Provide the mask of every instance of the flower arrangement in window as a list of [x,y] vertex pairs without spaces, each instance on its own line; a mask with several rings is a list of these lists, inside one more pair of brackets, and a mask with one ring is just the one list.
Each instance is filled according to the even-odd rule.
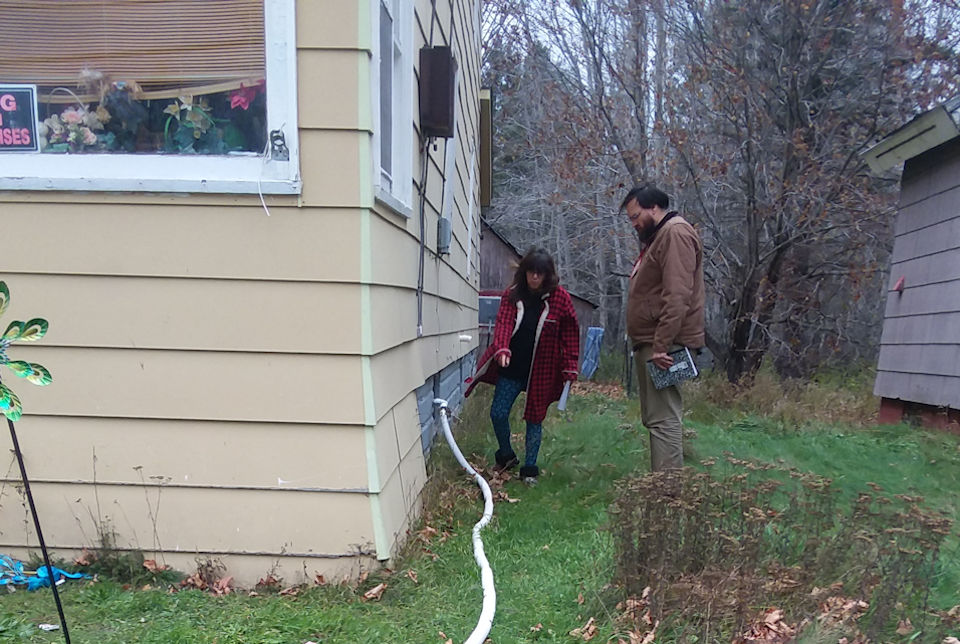
[[164,128],[165,150],[180,153],[226,153],[230,148],[224,140],[223,131],[214,126],[228,122],[224,119],[215,119],[212,115],[209,103],[204,96],[195,101],[193,96],[181,96],[163,110],[168,115]]
[[49,152],[78,152],[113,149],[116,135],[104,131],[104,124],[110,121],[111,115],[102,105],[93,110],[83,105],[66,107],[59,115],[55,113],[42,121],[38,131],[41,150]]
[[136,82],[113,81],[101,74],[89,72],[80,83],[86,88],[82,98],[67,88],[59,87],[49,94],[66,93],[74,98],[74,103],[65,108],[50,101],[41,103],[41,123],[38,133],[41,151],[49,153],[110,153],[198,154],[221,155],[241,153],[262,153],[266,146],[266,108],[265,85],[263,81],[246,85],[242,82],[238,89],[195,95],[184,94],[174,98],[144,98],[151,94],[142,90]]

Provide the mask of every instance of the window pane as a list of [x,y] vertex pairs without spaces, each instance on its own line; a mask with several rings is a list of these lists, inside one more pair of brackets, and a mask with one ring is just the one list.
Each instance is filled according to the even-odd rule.
[[[380,8],[380,68],[379,72],[380,88],[380,162],[383,177],[388,179],[392,171],[392,133],[393,75],[393,18],[382,2]],[[390,189],[388,184],[385,188]]]
[[262,152],[266,142],[264,0],[243,0],[142,2],[137,0],[86,0],[78,3],[59,0],[4,0],[4,18],[0,22],[0,82],[37,84],[41,143],[44,152],[98,153],[224,154]]

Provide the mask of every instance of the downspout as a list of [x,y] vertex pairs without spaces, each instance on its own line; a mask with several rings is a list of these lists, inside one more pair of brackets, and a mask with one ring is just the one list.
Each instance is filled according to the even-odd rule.
[[[429,147],[432,141],[432,137],[424,138],[421,132],[420,141],[420,151],[423,157],[421,176],[418,186],[420,199],[419,208],[419,249],[417,295],[417,338],[421,338],[423,334],[423,307],[425,260],[425,216],[426,186],[429,156]],[[430,28],[428,46],[433,46],[434,27],[437,17],[435,0],[431,0],[431,9]]]
[[425,217],[426,187],[429,156],[429,147],[433,137],[425,139],[421,135],[421,144],[420,148],[423,158],[421,175],[418,187],[420,199],[419,204],[419,252],[417,294],[417,337],[421,338],[423,334],[423,306],[425,263]]

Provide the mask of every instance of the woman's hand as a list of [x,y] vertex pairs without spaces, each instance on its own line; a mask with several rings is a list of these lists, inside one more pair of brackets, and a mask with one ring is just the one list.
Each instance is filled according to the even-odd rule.
[[510,356],[505,353],[501,353],[497,358],[498,363],[501,368],[506,368],[510,363]]

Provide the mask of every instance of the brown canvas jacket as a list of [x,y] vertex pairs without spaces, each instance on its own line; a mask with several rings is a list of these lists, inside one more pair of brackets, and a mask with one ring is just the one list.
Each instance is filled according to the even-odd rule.
[[666,352],[671,345],[676,344],[697,348],[704,346],[704,303],[705,297],[702,260],[702,244],[695,229],[680,216],[673,216],[657,233],[653,241],[635,267],[630,280],[627,309],[627,332],[634,345],[652,343],[654,352]]

